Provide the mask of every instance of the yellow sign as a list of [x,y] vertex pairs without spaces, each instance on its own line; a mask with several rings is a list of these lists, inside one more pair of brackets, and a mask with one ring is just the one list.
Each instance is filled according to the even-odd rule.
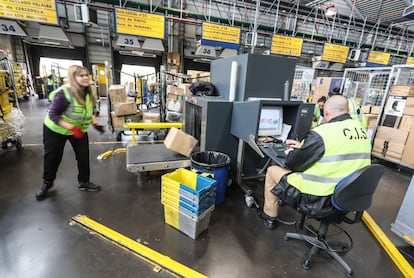
[[57,25],[58,23],[55,0],[0,0],[0,17],[10,18],[25,21],[34,21],[44,23]]
[[202,26],[202,39],[205,40],[217,41],[227,43],[236,44],[240,44],[240,35],[241,33],[240,28],[215,24],[208,23],[204,22]]
[[295,56],[299,57],[301,54],[301,52],[303,41],[301,38],[296,38],[287,36],[273,35],[272,39],[271,52],[271,53],[278,54]]
[[406,64],[414,64],[414,57],[408,57],[407,60]]
[[347,55],[348,57],[349,47],[347,46],[338,45],[327,43],[325,43],[322,56],[322,60],[327,61],[342,63],[346,63]]
[[379,64],[388,65],[390,57],[390,53],[379,52],[375,51],[370,51],[370,53],[368,57],[368,62],[373,63]]
[[152,14],[140,12],[124,9],[116,8],[116,31],[119,33],[148,37],[161,39],[165,39],[165,17],[161,15]]

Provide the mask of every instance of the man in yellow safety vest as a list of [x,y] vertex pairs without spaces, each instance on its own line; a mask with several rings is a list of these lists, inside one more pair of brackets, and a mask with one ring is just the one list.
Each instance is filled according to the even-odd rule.
[[371,164],[371,146],[369,137],[366,130],[362,128],[359,122],[352,119],[348,112],[348,101],[344,96],[337,95],[329,98],[326,102],[324,108],[324,123],[310,130],[304,139],[300,142],[293,140],[287,140],[286,144],[290,147],[285,151],[286,155],[285,165],[288,169],[277,166],[270,166],[266,173],[264,193],[264,207],[258,211],[258,215],[263,221],[265,226],[269,229],[275,228],[278,221],[278,214],[279,198],[291,206],[305,205],[309,208],[314,209],[313,213],[318,214],[317,210],[322,208],[320,201],[322,201],[332,194],[338,182],[352,173]]

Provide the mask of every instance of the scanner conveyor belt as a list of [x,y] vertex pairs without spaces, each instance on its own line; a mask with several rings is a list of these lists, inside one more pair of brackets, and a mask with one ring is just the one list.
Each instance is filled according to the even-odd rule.
[[126,154],[126,165],[128,172],[140,172],[160,170],[181,168],[184,167],[189,167],[191,164],[191,160],[187,157],[170,150],[166,148],[164,144],[143,144],[135,146],[128,146]]

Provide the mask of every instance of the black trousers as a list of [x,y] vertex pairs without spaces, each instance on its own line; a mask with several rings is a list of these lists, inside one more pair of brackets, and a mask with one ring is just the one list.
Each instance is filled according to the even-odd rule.
[[89,141],[87,133],[82,139],[77,139],[72,136],[57,134],[59,133],[54,132],[44,125],[43,128],[44,160],[44,169],[43,178],[45,182],[51,183],[55,180],[58,169],[61,162],[66,141],[69,140],[70,144],[71,144],[76,156],[78,171],[78,182],[89,182],[90,174],[89,147]]

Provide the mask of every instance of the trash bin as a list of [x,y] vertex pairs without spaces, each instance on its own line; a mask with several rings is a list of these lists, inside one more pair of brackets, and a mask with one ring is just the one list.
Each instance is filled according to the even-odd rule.
[[192,168],[196,170],[201,172],[212,173],[217,183],[215,204],[219,204],[224,201],[225,195],[228,179],[228,169],[230,162],[230,157],[223,153],[212,151],[206,151],[204,152],[197,152],[191,155],[191,164]]

